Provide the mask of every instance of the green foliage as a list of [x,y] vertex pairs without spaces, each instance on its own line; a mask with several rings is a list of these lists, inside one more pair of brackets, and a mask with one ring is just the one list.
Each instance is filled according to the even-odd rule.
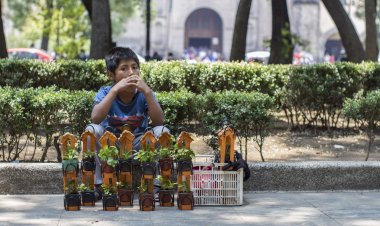
[[100,150],[98,155],[101,160],[107,162],[108,165],[114,167],[116,166],[118,157],[118,151],[116,147],[114,146],[110,146],[110,148],[107,144],[106,146],[102,147],[102,149]]
[[141,163],[147,163],[154,162],[156,155],[156,153],[155,152],[150,150],[149,146],[146,146],[146,147],[139,151],[135,157],[135,159],[139,161]]
[[360,124],[367,127],[372,130],[375,129],[380,121],[380,90],[376,90],[367,93],[366,95],[359,95],[352,99],[348,99],[344,102],[343,111],[346,117],[352,118],[356,121],[360,122]]
[[193,106],[196,106],[195,100],[196,102],[195,94],[187,91],[178,91],[174,92],[167,92],[157,93],[157,98],[165,114],[165,123],[169,125],[174,125],[170,130],[174,133],[178,132],[181,126],[184,127],[189,124],[196,116],[197,109]]
[[327,128],[337,126],[337,120],[339,117],[345,98],[350,98],[363,87],[362,84],[363,75],[361,65],[356,65],[348,63],[342,63],[340,64],[324,64],[298,67],[293,70],[293,74],[289,79],[289,81],[285,87],[283,94],[282,107],[285,111],[289,112],[293,117],[288,120],[293,122],[292,126],[299,125],[302,121],[304,126],[317,126],[317,123],[321,123],[323,127]]
[[174,150],[173,149],[161,147],[161,149],[160,147],[157,151],[157,155],[159,160],[167,158],[173,157],[174,153]]
[[[165,113],[165,123],[172,127],[171,131],[175,133],[180,127],[193,126],[195,122],[200,125],[197,129],[210,134],[221,128],[224,122],[234,125],[240,141],[252,136],[260,145],[269,132],[269,124],[272,111],[280,108],[286,112],[290,126],[302,128],[321,125],[326,128],[337,126],[337,119],[341,114],[344,101],[348,98],[352,99],[359,92],[366,96],[370,91],[380,89],[380,66],[375,63],[367,63],[355,64],[351,63],[321,64],[304,66],[274,65],[269,66],[240,63],[192,64],[177,62],[155,62],[142,64],[142,71],[144,78],[157,93],[157,98]],[[95,91],[108,82],[104,61],[60,61],[52,63],[45,63],[34,61],[0,60],[0,155],[3,161],[12,161],[20,158],[20,154],[26,150],[25,139],[37,149],[42,149],[44,156],[41,161],[45,159],[47,151],[53,144],[53,135],[61,133],[67,125],[71,126],[78,135],[83,132],[83,128],[89,123]],[[93,91],[79,91],[84,89]]]
[[74,148],[68,148],[66,151],[64,157],[63,155],[63,160],[71,160],[78,159],[78,153],[76,149]]
[[169,190],[173,189],[176,184],[177,183],[173,183],[170,179],[170,178],[163,177],[160,175],[155,179],[157,179],[161,188],[161,189],[165,190]]
[[104,184],[102,184],[101,187],[103,190],[104,195],[108,195],[107,196],[116,194],[116,189],[111,185],[113,184],[109,184],[108,186]]
[[78,186],[76,185],[76,181],[74,180],[69,180],[64,188],[65,194],[78,194]]
[[195,155],[194,151],[191,149],[184,148],[180,148],[176,150],[175,157],[176,161],[191,161],[191,160]]
[[140,193],[143,193],[147,192],[148,188],[148,186],[149,185],[145,184],[150,182],[142,182],[137,188]]
[[89,187],[88,187],[83,183],[81,183],[78,187],[77,189],[79,189],[77,190],[81,192],[90,191]]
[[346,117],[354,119],[355,121],[359,123],[361,129],[365,131],[369,139],[366,158],[365,159],[367,162],[372,145],[375,139],[375,130],[379,126],[380,120],[380,89],[377,90],[371,91],[364,95],[360,93],[354,98],[348,99],[344,102],[343,111]]
[[23,42],[20,40],[31,40],[33,43],[40,39],[43,32],[49,36],[50,50],[54,50],[59,54],[71,59],[76,58],[81,49],[89,50],[90,24],[88,16],[81,1],[77,1],[51,0],[53,6],[49,6],[48,1],[44,0],[33,0],[28,2],[17,0],[6,1],[10,9],[7,16],[11,19],[18,31],[21,32],[12,35],[12,42],[8,44],[11,47],[28,47],[30,43]]
[[131,150],[129,151],[123,150],[122,153],[122,158],[125,159],[131,159],[133,157],[133,153],[137,152],[135,150]]
[[123,181],[123,182],[118,181],[116,184],[117,186],[117,188],[122,189],[132,189],[132,185],[127,183],[127,181]]
[[133,16],[134,16],[138,8],[138,6],[142,4],[143,3],[139,0],[110,0],[110,6],[112,13],[111,22],[112,20],[112,34],[113,36],[117,36],[126,31],[125,28],[124,24]]
[[36,88],[41,87],[49,87],[54,85],[59,88],[74,90],[83,90],[81,89],[96,91],[103,85],[107,84],[109,80],[105,73],[105,65],[104,61],[90,61],[86,62],[75,60],[63,60],[52,63],[48,63],[32,60],[12,60],[2,59],[0,62],[0,86],[4,86],[8,85],[14,87],[27,88],[32,87]]
[[189,190],[187,182],[188,181],[184,180],[181,182],[182,183],[178,185],[179,191],[179,192],[184,193],[188,193],[190,192],[190,188]]
[[257,92],[249,93],[242,93],[244,92],[237,93],[230,91],[225,91],[227,92],[215,93],[209,92],[202,96],[198,96],[201,104],[198,109],[202,109],[199,118],[201,124],[206,128],[208,133],[215,136],[217,131],[225,124],[232,125],[237,131],[238,137],[242,140],[244,137],[246,143],[245,148],[245,153],[247,158],[247,142],[249,138],[253,136],[255,141],[259,146],[259,152],[262,153],[262,146],[264,141],[264,137],[268,136],[268,128],[272,118],[271,112],[274,107],[274,100],[268,95]]
[[95,156],[95,152],[91,151],[88,150],[87,152],[83,152],[83,159],[87,159],[92,158]]

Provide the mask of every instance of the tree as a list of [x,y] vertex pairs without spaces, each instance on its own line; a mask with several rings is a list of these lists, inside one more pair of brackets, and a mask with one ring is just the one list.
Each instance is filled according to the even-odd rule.
[[92,0],[81,0],[88,13],[90,20],[92,20]]
[[150,31],[151,13],[151,8],[150,6],[151,2],[150,0],[146,0],[146,57],[145,55],[146,60],[149,60],[150,58]]
[[367,162],[375,137],[375,132],[378,127],[380,123],[380,90],[374,90],[376,91],[371,91],[364,95],[359,95],[352,99],[347,99],[344,103],[343,107],[343,111],[346,117],[354,119],[356,123],[360,126],[359,129],[364,130],[367,135],[368,139],[367,153],[365,159]]
[[[144,1],[138,0],[109,0],[110,9],[112,13],[111,23],[112,25],[112,35],[115,36],[119,34],[124,31],[126,21],[133,16],[137,8],[137,6],[142,6]],[[88,14],[90,21],[92,20],[92,0],[81,0],[81,1],[85,8]]]
[[230,59],[232,61],[236,61],[243,60],[245,59],[246,39],[248,27],[248,24],[249,16],[252,0],[240,0],[237,11],[236,16],[233,35],[233,36]]
[[52,23],[51,19],[53,12],[53,0],[46,0],[46,7],[43,17],[43,27],[41,45],[41,49],[48,50],[49,36],[50,36],[51,28],[51,23]]
[[111,47],[112,43],[112,32],[111,34],[112,29],[111,25],[110,8],[108,0],[99,0],[92,2],[92,20],[91,26],[92,28],[91,35],[90,58],[97,59],[103,59],[108,51]]
[[353,25],[342,4],[340,0],[322,0],[322,1],[333,20],[338,30],[344,47],[346,51],[348,61],[356,62],[360,62],[366,59],[366,55],[363,47]]
[[375,0],[365,0],[365,16],[366,32],[365,49],[367,56],[368,59],[372,61],[377,61],[378,57],[377,33],[376,23],[377,11],[376,13],[377,5],[377,1]]
[[292,63],[294,44],[292,40],[292,35],[290,27],[290,22],[288,14],[287,5],[286,0],[271,0],[272,10],[272,35],[270,44],[271,48],[270,53],[270,57],[268,63],[271,64],[290,64]]
[[0,0],[0,58],[6,58],[8,57],[6,43],[4,31],[2,17],[2,1]]

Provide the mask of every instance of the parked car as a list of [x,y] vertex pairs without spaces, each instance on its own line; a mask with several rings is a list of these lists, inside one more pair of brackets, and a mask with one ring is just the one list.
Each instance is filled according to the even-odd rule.
[[[246,55],[246,61],[249,62],[258,62],[260,63],[267,64],[269,60],[270,54],[270,52],[268,51],[255,51],[251,52],[247,52]],[[316,63],[312,54],[304,51],[300,51],[302,52],[295,52],[293,55],[293,61],[292,63],[296,65],[307,64],[311,64]]]
[[37,60],[48,61],[48,62],[53,60],[53,57],[49,54],[43,50],[39,49],[31,48],[11,48],[7,50],[9,58],[12,59],[35,59]]
[[255,51],[251,52],[247,52],[245,57],[247,62],[256,62],[260,63],[267,64],[270,56],[270,52],[268,51]]

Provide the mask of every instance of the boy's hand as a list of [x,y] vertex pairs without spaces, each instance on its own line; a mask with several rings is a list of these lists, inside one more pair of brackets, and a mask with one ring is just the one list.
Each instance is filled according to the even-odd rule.
[[133,75],[129,77],[131,82],[135,87],[136,88],[145,95],[146,94],[151,91],[149,87],[141,77],[137,75]]
[[117,92],[124,91],[133,91],[136,89],[145,94],[148,94],[146,93],[150,92],[150,88],[148,86],[140,76],[136,75],[132,75],[130,76],[122,79],[118,82],[115,84],[114,88],[115,88]]

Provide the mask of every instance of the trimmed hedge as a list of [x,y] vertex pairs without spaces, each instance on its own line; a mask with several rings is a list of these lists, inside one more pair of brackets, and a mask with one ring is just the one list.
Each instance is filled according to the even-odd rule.
[[[180,90],[186,90],[195,93],[199,93],[229,90],[250,92],[257,91],[273,95],[277,89],[283,86],[292,68],[287,66],[267,66],[255,64],[235,63],[194,64],[178,61],[162,62],[152,62],[141,64],[141,74],[152,89],[158,92],[170,92]],[[85,62],[76,60],[60,61],[48,63],[30,60],[0,60],[0,86],[9,86],[25,88],[32,87],[48,87],[54,85],[59,88],[74,90],[90,90],[95,91],[108,82],[106,74],[105,64],[103,60]]]
[[[24,89],[7,87],[0,88],[0,153],[2,161],[12,161],[18,158],[25,148],[26,143],[20,143],[20,139],[25,138],[34,144],[35,148],[40,147],[43,151],[43,161],[49,148],[53,141],[53,135],[58,133],[62,134],[68,125],[72,128],[74,133],[79,135],[90,121],[90,116],[95,92],[89,91],[72,91],[60,89],[55,87],[43,88],[30,88]],[[207,127],[212,128],[209,133],[220,126],[220,119],[235,124],[235,128],[245,136],[247,128],[254,129],[254,125],[262,120],[268,120],[272,106],[271,98],[267,94],[234,92],[214,93],[207,93],[207,95],[197,95],[186,91],[156,93],[165,114],[166,122],[172,129],[177,129],[181,126],[185,127],[195,122],[207,123]],[[45,138],[45,143],[41,144],[41,137]]]
[[[81,133],[85,125],[89,123],[91,109],[95,92],[83,91],[77,91],[71,92],[67,90],[62,90],[55,87],[43,88],[29,88],[25,89],[13,88],[8,86],[0,88],[0,143],[1,159],[4,161],[12,161],[18,158],[20,153],[24,150],[27,143],[20,143],[21,139],[27,142],[33,142],[35,151],[38,146],[43,149],[42,162],[46,156],[47,151],[53,142],[53,135],[64,130],[65,125],[70,125],[77,133]],[[41,143],[41,137],[45,137],[45,144]]]
[[65,60],[48,63],[32,60],[12,60],[2,59],[0,62],[0,86],[10,86],[14,87],[27,88],[31,87],[35,88],[40,87],[46,87],[55,86],[62,89],[79,90],[98,90],[103,85],[107,83],[108,79],[106,75],[105,65],[103,61],[90,61],[86,62],[75,60]]
[[[290,126],[302,128],[321,126],[325,128],[339,127],[337,119],[341,118],[343,104],[346,99],[352,98],[358,93],[367,93],[380,88],[380,64],[369,62],[358,64],[349,63],[321,64],[303,66],[281,65],[264,65],[241,63],[192,64],[178,61],[169,62],[149,62],[141,65],[142,75],[150,87],[157,92],[157,96],[165,112],[166,122],[174,128],[185,127],[198,122],[209,133],[226,121],[235,125],[242,125],[257,120],[251,116],[246,118],[238,115],[244,110],[247,115],[255,111],[254,105],[259,105],[256,99],[265,101],[270,97],[270,103],[262,107],[267,114],[274,104],[285,112]],[[63,130],[63,125],[70,125],[79,133],[89,121],[93,96],[100,86],[105,85],[108,81],[103,60],[85,62],[72,60],[50,63],[28,60],[0,60],[0,104],[1,130],[0,144],[3,160],[11,160],[17,157],[18,150],[24,150],[19,143],[21,137],[27,137],[38,146],[41,135],[38,131],[44,131],[46,140],[44,147],[44,154],[51,144],[52,135]],[[231,108],[236,110],[233,115],[226,115],[222,112],[230,112]],[[15,90],[7,85],[20,88]],[[240,134],[244,130],[240,127]]]

